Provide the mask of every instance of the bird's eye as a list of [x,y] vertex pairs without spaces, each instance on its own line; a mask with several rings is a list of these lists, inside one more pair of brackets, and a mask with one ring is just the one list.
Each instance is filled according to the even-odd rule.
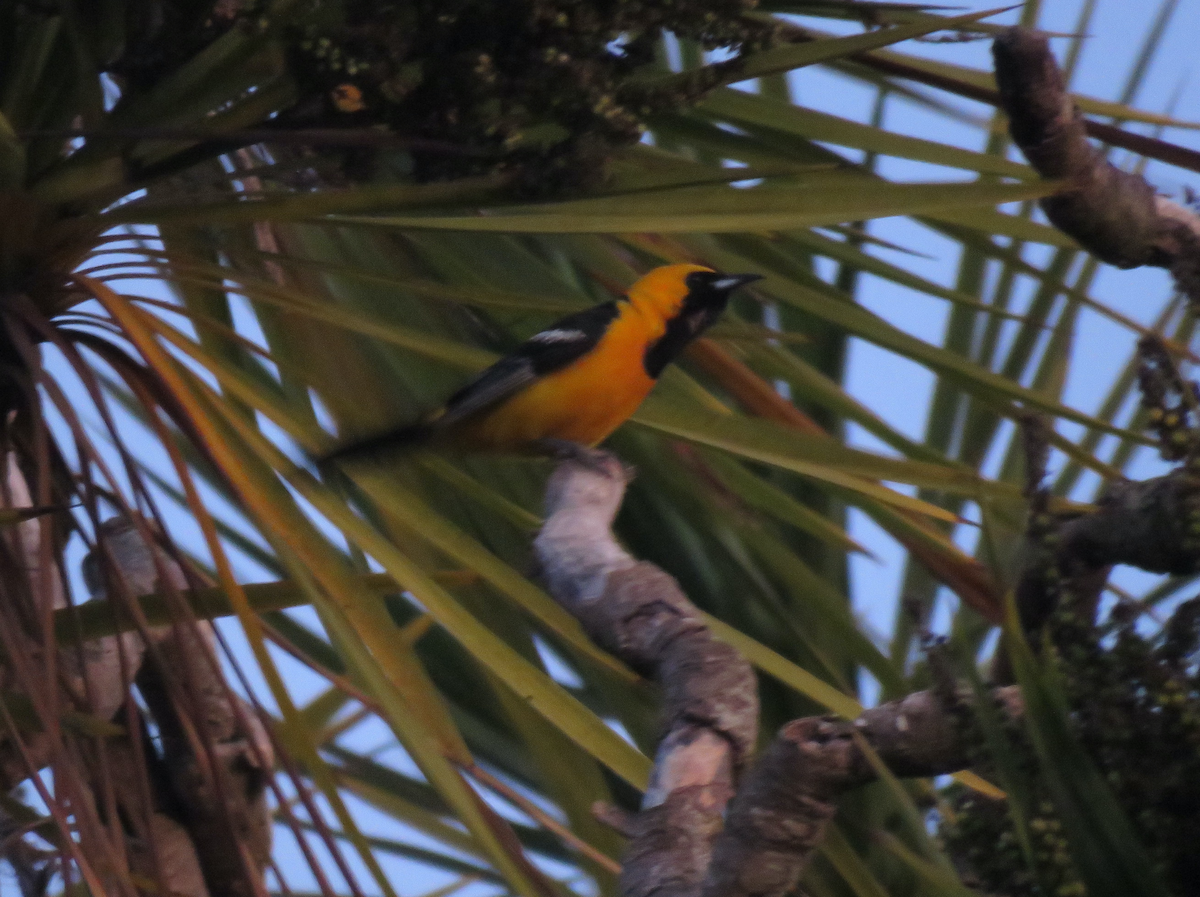
[[685,278],[685,284],[689,290],[700,290],[711,284],[714,278],[719,276],[715,272],[707,271],[698,271],[688,274]]

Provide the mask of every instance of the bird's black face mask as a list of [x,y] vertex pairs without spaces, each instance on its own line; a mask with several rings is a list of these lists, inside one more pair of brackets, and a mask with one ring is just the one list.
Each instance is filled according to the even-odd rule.
[[689,290],[678,314],[668,322],[665,334],[648,348],[644,357],[644,367],[650,377],[657,378],[666,366],[673,361],[684,348],[712,325],[723,312],[734,289],[760,279],[760,275],[752,274],[730,275],[702,271],[689,274],[685,282]]

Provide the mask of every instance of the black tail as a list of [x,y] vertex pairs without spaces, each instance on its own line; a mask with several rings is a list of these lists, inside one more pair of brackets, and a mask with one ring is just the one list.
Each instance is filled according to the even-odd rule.
[[353,442],[336,448],[320,457],[317,462],[318,466],[323,468],[333,463],[364,459],[390,451],[417,447],[427,442],[431,434],[431,429],[426,423],[406,426],[379,434],[357,442]]

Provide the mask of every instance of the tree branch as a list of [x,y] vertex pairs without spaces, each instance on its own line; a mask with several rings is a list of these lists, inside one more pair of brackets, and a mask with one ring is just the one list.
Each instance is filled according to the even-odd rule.
[[[148,757],[158,768],[163,765],[153,756],[152,745],[139,714],[140,731],[130,732],[105,744],[105,761],[108,774],[116,785],[112,792],[122,820],[129,833],[125,844],[129,871],[145,880],[159,882],[169,894],[184,897],[210,897],[196,845],[187,827],[171,814],[175,802],[161,780],[162,769],[157,769],[148,777],[143,765]],[[143,779],[152,783],[148,803],[133,783]],[[114,895],[123,892],[114,880],[109,890]],[[140,737],[142,743],[139,750],[132,740]]]
[[[1042,485],[1047,447],[1044,437],[1045,423],[1033,416],[1024,421],[1030,516],[1026,533],[1027,560],[1016,588],[1016,600],[1023,628],[1031,632],[1047,621],[1060,601],[1066,601],[1072,614],[1082,620],[1092,620],[1112,567],[1121,563],[1154,573],[1184,576],[1200,571],[1200,403],[1197,386],[1184,380],[1164,345],[1157,338],[1145,337],[1139,342],[1139,387],[1152,431],[1156,434],[1162,459],[1185,463],[1165,475],[1142,481],[1116,480],[1107,484],[1093,512],[1058,518],[1048,512],[1049,493]],[[996,669],[1001,678],[1007,677],[1006,659],[1000,653]]]
[[1111,484],[1102,497],[1095,512],[1067,521],[1059,528],[1060,553],[1094,568],[1115,564],[1127,564],[1149,572],[1182,575],[1195,573],[1200,565],[1196,533],[1191,531],[1195,503],[1199,497],[1195,474],[1180,468],[1164,476],[1140,482],[1120,481]]
[[546,497],[547,519],[533,546],[550,591],[582,624],[595,641],[663,685],[666,733],[657,750],[653,775],[640,811],[626,826],[631,839],[623,864],[620,890],[625,897],[696,895],[736,779],[749,758],[757,734],[757,683],[751,668],[733,649],[711,637],[698,612],[671,577],[654,565],[633,559],[615,540],[610,529],[630,477],[615,456],[592,465],[569,461],[559,466],[550,479]]
[[[146,630],[151,644],[136,681],[159,729],[163,764],[173,804],[182,809],[179,821],[190,837],[211,894],[252,895],[262,891],[261,879],[270,855],[271,821],[264,790],[273,767],[273,750],[267,732],[250,707],[230,690],[218,663],[212,623],[186,618],[175,625]],[[101,545],[126,597],[165,591],[183,601],[181,594],[193,585],[177,562],[162,549],[147,542],[148,524],[116,517],[101,525]],[[97,552],[84,559],[89,584],[113,580],[99,575]],[[93,595],[104,595],[106,590],[93,586]]]
[[[961,726],[960,707],[934,691],[922,691],[866,711],[853,722],[831,717],[798,719],[784,726],[749,775],[729,807],[723,834],[718,838],[702,897],[782,897],[794,888],[815,849],[822,843],[826,824],[836,813],[836,800],[842,793],[877,777],[865,745],[896,775],[925,777],[957,771],[969,765],[971,748]],[[1016,686],[995,690],[991,695],[1010,717],[1019,717],[1023,708]]]
[[[7,655],[19,650],[19,656],[2,671],[4,687],[28,693],[32,702],[35,696],[26,686],[34,682],[49,690],[57,691],[54,683],[47,683],[44,669],[37,669],[41,650],[34,635],[39,605],[53,609],[65,605],[61,582],[56,569],[50,578],[42,575],[43,521],[35,518],[18,523],[2,534],[2,558],[5,566],[13,569],[2,585],[3,605],[0,609],[0,640]],[[6,793],[30,774],[30,764],[40,769],[50,761],[53,740],[47,731],[23,733],[7,733],[0,744],[0,785]],[[0,504],[4,508],[19,509],[33,507],[33,502],[27,481],[13,453],[5,451],[2,494]]]
[[1154,188],[1140,175],[1116,169],[1087,139],[1086,122],[1072,100],[1044,35],[1018,26],[1003,33],[992,46],[1002,109],[1009,115],[1011,136],[1035,169],[1045,177],[1068,180],[1068,189],[1039,201],[1049,220],[1102,260],[1122,268],[1151,265],[1170,269],[1179,288],[1194,302],[1200,302],[1200,218],[1192,211],[1156,194]]
[[[143,645],[137,632],[109,636],[70,646],[51,658],[48,646],[54,643],[45,630],[52,625],[55,611],[65,611],[69,606],[58,564],[59,556],[48,514],[17,523],[9,533],[4,560],[15,568],[6,583],[5,606],[0,616],[7,631],[3,642],[10,668],[6,673],[15,689],[24,692],[44,716],[58,716],[66,707],[109,721],[121,708],[142,657]],[[43,731],[26,734],[25,741],[26,758],[21,758],[11,743],[0,746],[0,784],[7,790],[31,773],[28,764],[40,768],[51,762],[55,750],[52,726],[43,719]],[[6,453],[2,506],[17,509],[35,507],[34,497],[14,454]]]

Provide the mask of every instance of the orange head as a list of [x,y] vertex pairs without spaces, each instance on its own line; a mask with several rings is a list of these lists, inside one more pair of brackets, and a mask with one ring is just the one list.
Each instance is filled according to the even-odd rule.
[[628,294],[629,301],[649,326],[645,335],[650,339],[644,359],[644,368],[651,378],[657,378],[665,366],[692,341],[713,324],[725,309],[730,294],[735,288],[760,279],[760,274],[724,275],[706,267],[689,264],[677,264],[656,268],[634,283]]
[[711,268],[693,264],[673,264],[656,268],[641,277],[628,291],[628,299],[643,315],[664,322],[676,316],[682,308],[690,289],[687,276],[697,273],[716,274]]

